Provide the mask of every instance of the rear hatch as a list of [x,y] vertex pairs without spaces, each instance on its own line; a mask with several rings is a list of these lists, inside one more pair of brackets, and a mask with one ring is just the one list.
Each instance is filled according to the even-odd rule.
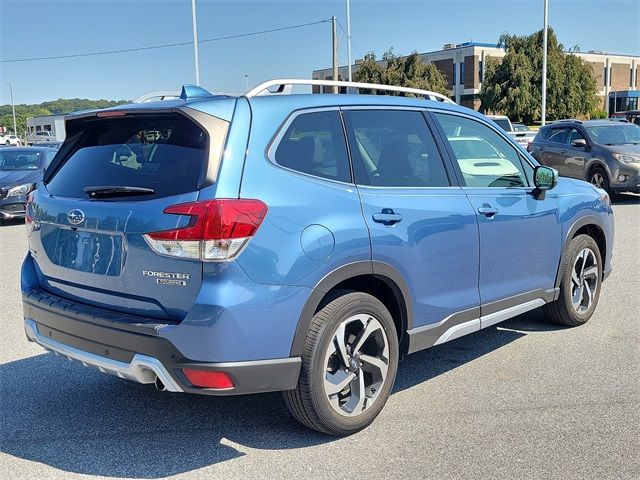
[[[198,259],[178,258],[153,251],[144,234],[188,226],[194,217],[162,213],[168,207],[198,200],[199,190],[206,181],[209,162],[220,157],[228,123],[214,117],[218,128],[207,130],[183,113],[176,110],[156,113],[106,112],[73,120],[67,123],[68,139],[46,174],[43,182],[34,193],[27,220],[30,252],[34,259],[41,287],[58,295],[77,301],[115,310],[180,321],[187,314],[194,302],[202,283],[202,262]],[[212,139],[213,134],[224,138]]]

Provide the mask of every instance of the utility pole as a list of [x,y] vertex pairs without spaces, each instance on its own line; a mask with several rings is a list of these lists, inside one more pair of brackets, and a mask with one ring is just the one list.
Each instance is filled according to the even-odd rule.
[[198,43],[197,25],[196,14],[196,0],[192,0],[192,22],[194,45],[194,49],[195,71],[195,81],[196,85],[200,86],[199,58]]
[[[339,80],[338,67],[338,52],[337,29],[337,24],[336,17],[332,15],[332,58],[333,76],[333,80]],[[333,89],[333,93],[336,94],[338,93],[338,87],[334,85]]]
[[547,83],[547,49],[548,11],[548,0],[544,0],[544,20],[543,43],[543,55],[542,78],[542,95],[541,118],[541,125],[544,126],[546,122],[546,105]]
[[352,63],[351,40],[351,31],[350,8],[350,0],[346,0],[346,5],[347,27],[347,39],[348,61],[348,81],[351,82],[352,80]]
[[16,120],[15,107],[14,98],[13,85],[12,83],[8,83],[6,84],[10,87],[11,97],[12,110],[13,118],[13,129],[14,135],[18,136],[17,133],[17,127]]

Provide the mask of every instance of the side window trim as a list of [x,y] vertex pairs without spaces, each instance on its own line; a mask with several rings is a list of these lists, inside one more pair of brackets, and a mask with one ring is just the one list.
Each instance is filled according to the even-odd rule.
[[[461,117],[471,121],[477,122],[490,129],[499,136],[504,139],[515,152],[521,163],[525,162],[531,169],[535,169],[536,165],[531,157],[529,159],[529,154],[525,154],[505,132],[501,131],[490,124],[470,115],[455,111],[435,108],[426,109],[430,115],[435,116],[435,114],[442,114]],[[455,154],[441,125],[434,119],[434,124],[443,143],[454,169],[461,187],[466,187],[462,171],[456,159]],[[530,184],[530,180],[526,172],[525,164],[521,164],[522,167],[525,172],[525,179],[529,185],[525,186],[507,187],[491,187],[513,190],[522,190],[529,191],[535,188]]]
[[[354,186],[354,175],[348,141],[346,137],[347,133],[344,120],[340,107],[336,106],[324,107],[305,108],[292,111],[283,122],[277,130],[269,144],[266,151],[266,156],[269,162],[276,167],[285,170],[294,174],[325,182],[329,182]],[[315,175],[309,173],[296,170],[280,164],[276,161],[275,156],[276,151],[288,129],[298,116],[318,112],[329,112],[331,111],[337,112],[340,120],[349,166],[349,170],[350,178],[348,182]]]
[[443,143],[436,126],[428,111],[425,107],[415,107],[384,105],[350,105],[350,106],[340,106],[341,114],[347,114],[343,116],[343,123],[352,173],[352,179],[355,184],[355,161],[352,155],[351,144],[356,142],[354,130],[349,119],[349,111],[361,111],[365,110],[384,111],[413,111],[421,113],[427,129],[434,141],[437,150],[439,154],[449,181],[449,186],[392,186],[370,185],[357,185],[364,188],[381,189],[441,189],[461,188],[457,173],[453,167],[444,143]]

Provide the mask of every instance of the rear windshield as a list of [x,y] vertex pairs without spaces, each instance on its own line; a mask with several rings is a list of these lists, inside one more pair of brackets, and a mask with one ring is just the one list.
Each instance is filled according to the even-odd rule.
[[506,131],[510,131],[510,124],[508,119],[504,118],[494,118],[493,121],[504,130]]
[[180,114],[155,115],[140,115],[110,118],[93,118],[87,121],[78,134],[70,154],[48,182],[47,189],[55,196],[78,198],[89,198],[84,188],[105,186],[126,187],[140,187],[154,191],[145,195],[127,196],[125,200],[144,200],[196,191],[202,171],[206,168],[207,134],[201,127]]

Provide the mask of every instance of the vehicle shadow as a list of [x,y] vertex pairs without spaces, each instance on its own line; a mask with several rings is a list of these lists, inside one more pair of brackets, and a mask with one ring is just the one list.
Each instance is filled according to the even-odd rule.
[[25,222],[24,218],[17,218],[13,219],[0,219],[0,227],[7,226],[15,226],[24,224]]
[[640,195],[636,194],[628,193],[618,194],[612,197],[612,204],[615,205],[640,204]]
[[[68,472],[111,477],[127,477],[161,478],[190,471],[249,454],[244,448],[277,450],[301,448],[331,442],[337,439],[307,429],[297,424],[287,411],[279,393],[235,397],[208,397],[160,392],[147,385],[140,385],[108,376],[52,354],[44,354],[0,365],[0,451],[13,456],[40,463]],[[527,330],[554,330],[540,314],[533,313],[505,322],[498,328],[494,327],[407,357],[401,363],[393,394],[429,380],[502,347],[526,335]]]

